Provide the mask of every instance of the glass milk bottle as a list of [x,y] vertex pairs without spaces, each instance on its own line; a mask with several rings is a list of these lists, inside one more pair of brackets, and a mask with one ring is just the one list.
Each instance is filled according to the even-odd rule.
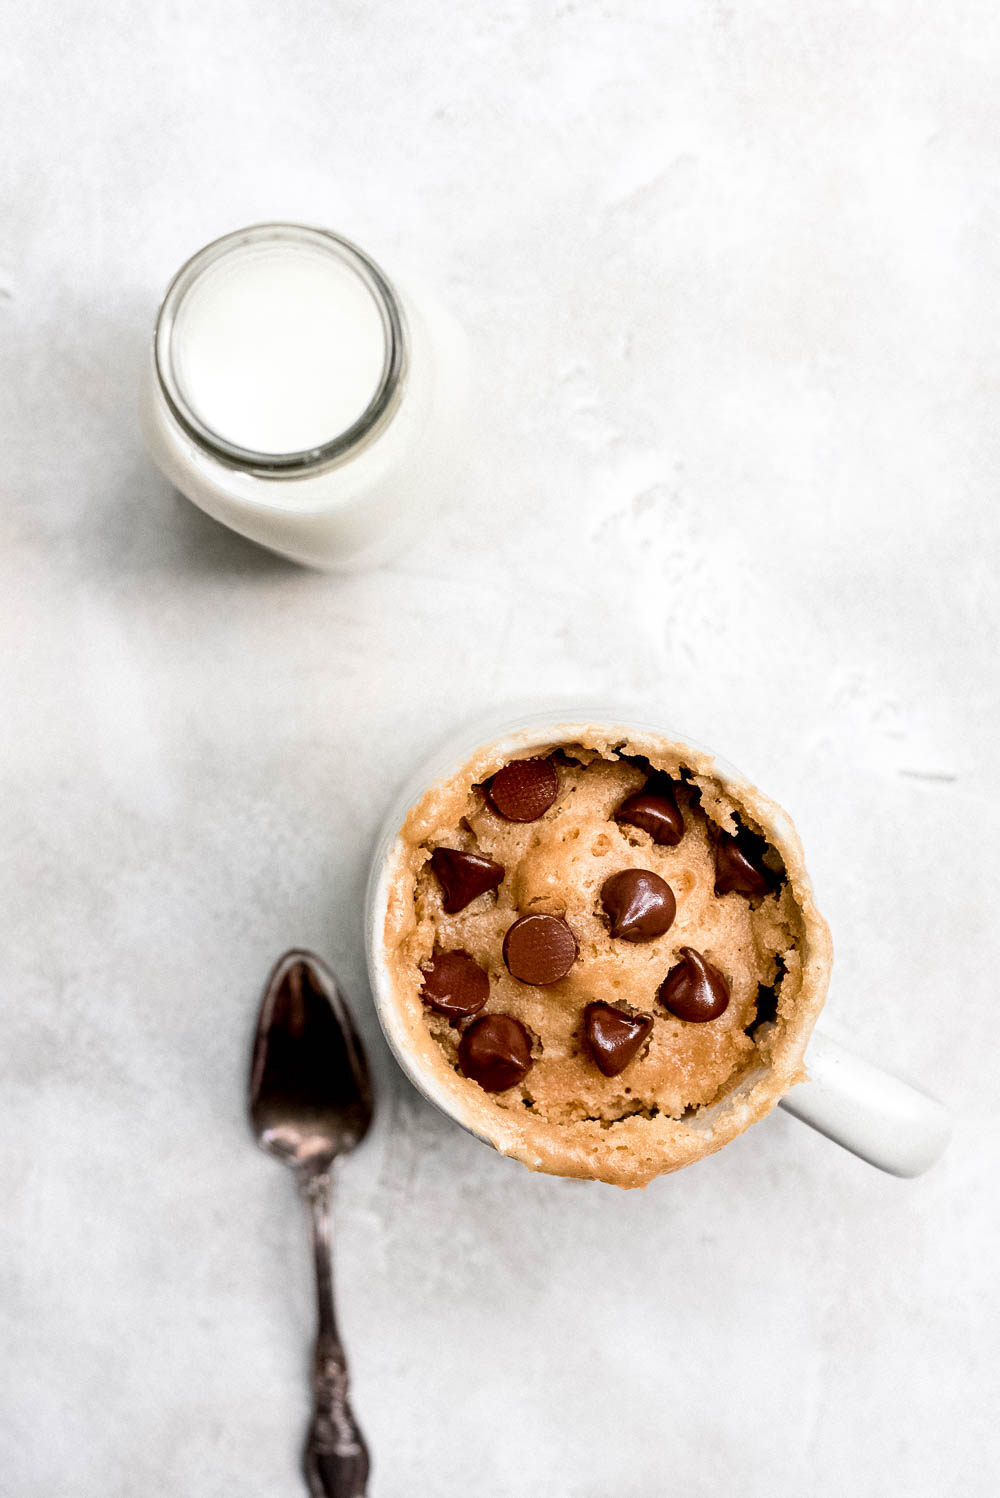
[[291,224],[264,224],[231,233],[201,249],[177,273],[162,301],[142,390],[141,419],[145,439],[156,464],[178,489],[209,515],[250,539],[301,563],[331,570],[352,570],[384,561],[417,535],[460,474],[462,399],[468,383],[465,344],[457,325],[429,296],[404,294],[361,249],[330,231]]

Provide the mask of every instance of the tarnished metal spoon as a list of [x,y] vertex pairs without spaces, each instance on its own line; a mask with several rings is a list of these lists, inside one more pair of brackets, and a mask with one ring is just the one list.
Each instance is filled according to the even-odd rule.
[[304,1471],[311,1498],[364,1498],[369,1468],[368,1450],[349,1403],[347,1362],[336,1324],[333,1290],[330,1221],[332,1167],[337,1157],[352,1150],[365,1135],[373,1116],[373,1098],[365,1055],[333,973],[311,952],[291,950],[277,962],[263,993],[253,1050],[249,1088],[251,1120],[259,1146],[292,1167],[309,1213],[317,1282],[318,1326],[313,1363],[313,1410],[304,1453]]

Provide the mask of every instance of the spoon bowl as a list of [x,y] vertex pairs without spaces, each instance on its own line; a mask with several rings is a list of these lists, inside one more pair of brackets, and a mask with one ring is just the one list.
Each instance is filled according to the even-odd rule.
[[373,1117],[372,1092],[366,1057],[333,973],[312,953],[294,949],[281,958],[270,975],[261,1003],[251,1065],[250,1088],[250,1118],[260,1147],[293,1167],[313,1172],[329,1170],[337,1156],[351,1151],[364,1138]]

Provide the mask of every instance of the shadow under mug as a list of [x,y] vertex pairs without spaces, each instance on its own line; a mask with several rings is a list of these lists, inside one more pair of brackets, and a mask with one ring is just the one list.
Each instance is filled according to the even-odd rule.
[[[583,731],[597,727],[616,737],[654,736],[710,754],[687,735],[674,733],[664,726],[638,722],[634,715],[575,709],[571,711],[530,713],[511,720],[468,726],[439,750],[410,777],[391,806],[378,836],[368,883],[365,918],[368,969],[378,1017],[391,1049],[410,1082],[429,1100],[460,1125],[492,1146],[494,1142],[458,1115],[454,1103],[404,1043],[393,1004],[391,978],[385,961],[384,931],[389,889],[391,856],[407,814],[432,785],[455,774],[487,745],[509,755],[577,740]],[[951,1116],[943,1104],[925,1092],[855,1054],[815,1029],[804,1054],[808,1080],[791,1087],[777,1105],[826,1137],[881,1170],[900,1177],[915,1177],[928,1169],[944,1152],[952,1132]],[[737,770],[711,755],[721,775],[733,783],[746,783]],[[713,1108],[699,1109],[700,1126],[711,1126]]]

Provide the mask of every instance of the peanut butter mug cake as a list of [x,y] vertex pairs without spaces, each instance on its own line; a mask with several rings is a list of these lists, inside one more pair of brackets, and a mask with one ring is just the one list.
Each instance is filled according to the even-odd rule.
[[830,934],[814,904],[798,838],[782,810],[703,752],[653,733],[574,724],[573,737],[512,749],[510,741],[481,749],[459,769],[431,785],[409,811],[388,854],[381,881],[379,979],[387,1034],[429,1095],[475,1132],[533,1169],[633,1187],[717,1150],[768,1112],[803,1074],[803,1052],[824,1000],[831,962]]

